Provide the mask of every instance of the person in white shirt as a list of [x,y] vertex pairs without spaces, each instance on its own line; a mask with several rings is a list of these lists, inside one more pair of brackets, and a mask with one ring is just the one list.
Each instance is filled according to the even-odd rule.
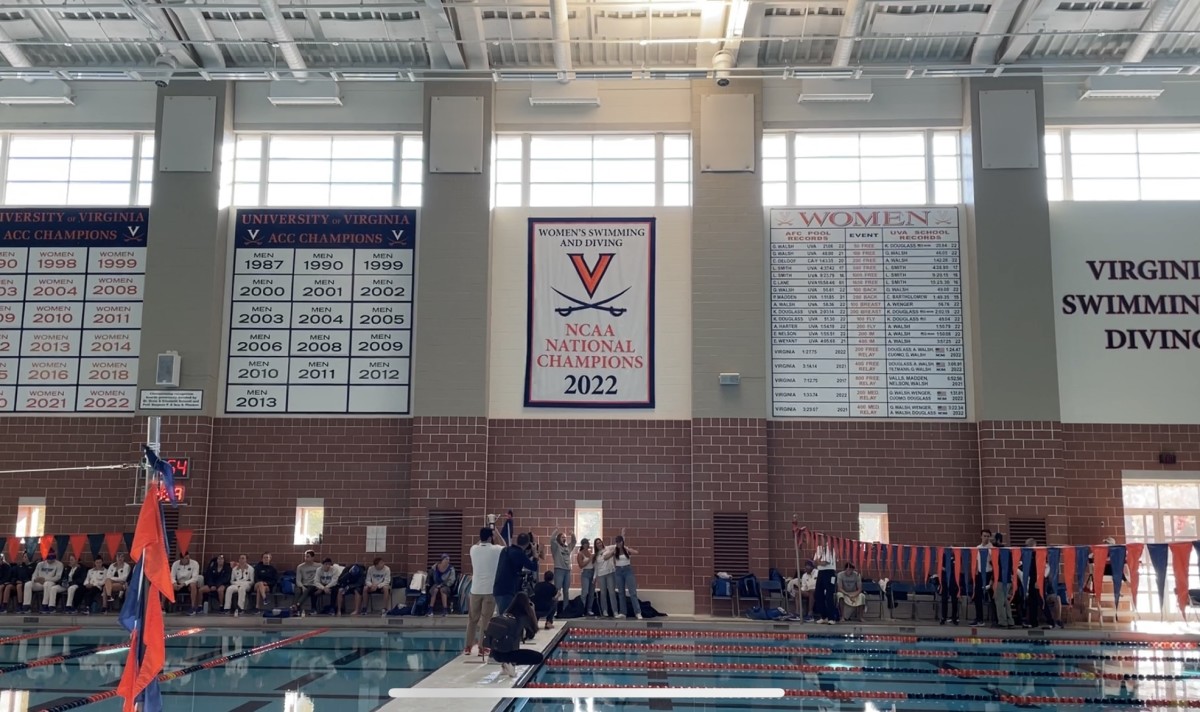
[[813,560],[807,560],[804,565],[804,569],[799,578],[791,580],[788,586],[790,595],[796,599],[800,610],[803,614],[806,622],[814,622],[814,608],[818,574]]
[[593,549],[588,539],[584,538],[580,542],[580,546],[576,556],[576,562],[580,569],[581,583],[581,594],[585,617],[594,617],[592,609],[592,603],[595,592],[594,580],[597,554]]
[[479,542],[472,546],[469,553],[472,573],[471,592],[468,603],[469,615],[465,641],[464,654],[469,656],[477,642],[482,647],[481,637],[484,629],[490,621],[495,611],[495,600],[492,594],[495,583],[495,575],[503,547],[494,543],[494,530],[489,527],[482,527],[479,533]]
[[292,614],[303,614],[302,609],[307,601],[311,607],[316,603],[312,600],[315,595],[316,579],[320,566],[316,561],[316,552],[308,549],[304,554],[304,561],[296,568],[295,589],[295,599],[292,608]]
[[597,536],[593,543],[593,549],[595,553],[595,577],[598,590],[601,614],[610,617],[615,617],[617,609],[617,598],[615,572],[616,566],[615,560],[603,556],[609,549],[601,538]]
[[[616,537],[613,546],[607,547],[601,557],[613,560],[615,564],[616,589],[618,600],[618,608],[623,618],[633,617],[637,619],[642,619],[640,604],[637,595],[636,579],[632,565],[631,557],[638,554],[637,550],[627,546],[625,540],[625,532],[622,528],[622,534]],[[626,601],[627,597],[633,610],[626,613]]]
[[[63,575],[63,563],[58,561],[54,550],[50,550],[46,558],[35,566],[32,579],[24,584],[24,595],[22,612],[29,612],[32,604],[32,599],[34,592],[43,592],[43,600],[48,587],[55,587]],[[47,607],[44,603],[40,608],[40,612],[46,612]]]
[[837,615],[837,607],[835,597],[836,592],[837,558],[834,546],[827,542],[817,547],[814,554],[816,569],[816,582],[813,613],[818,623],[833,623]]
[[326,557],[316,574],[316,590],[313,596],[329,595],[329,605],[336,610],[336,586],[344,567],[334,564],[331,558]]
[[104,593],[102,599],[102,610],[107,611],[112,600],[126,591],[131,568],[127,562],[125,553],[118,553],[115,562],[108,567],[104,584]]
[[384,564],[382,558],[377,557],[370,568],[365,572],[363,591],[355,605],[355,615],[366,615],[365,607],[369,606],[370,594],[378,592],[382,594],[384,610],[390,609],[391,603],[391,586],[392,576],[390,568]]
[[237,615],[233,608],[233,602],[235,598],[240,596],[240,611],[245,612],[249,605],[250,591],[255,579],[254,569],[248,563],[246,554],[241,554],[238,559],[237,563],[232,567],[230,575],[230,584],[226,587],[224,603],[222,611],[227,614],[232,612]]
[[82,587],[76,590],[68,589],[68,610],[72,610],[73,597],[79,595],[79,610],[85,615],[90,615],[92,607],[98,597],[103,594],[104,586],[107,576],[107,570],[102,557],[98,556],[94,559],[93,568],[88,571]]
[[68,611],[72,610],[74,596],[79,587],[84,584],[87,571],[78,561],[74,554],[69,554],[66,559],[62,578],[57,584],[46,587],[43,603],[43,607],[53,608],[56,604],[58,595],[65,590],[67,594],[66,606]]
[[179,599],[178,593],[185,589],[189,592],[191,608],[188,615],[195,615],[201,610],[199,594],[200,574],[200,566],[198,561],[190,559],[189,552],[184,551],[180,559],[171,566],[172,585]]

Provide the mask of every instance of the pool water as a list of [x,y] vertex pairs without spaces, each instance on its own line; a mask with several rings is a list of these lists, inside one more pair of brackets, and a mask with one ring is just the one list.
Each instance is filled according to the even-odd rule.
[[[352,712],[375,710],[389,701],[389,688],[412,686],[462,652],[462,631],[329,630],[303,638],[309,631],[291,629],[266,631],[201,629],[197,632],[168,631],[166,673],[209,665],[161,684],[165,712],[192,710],[203,712],[291,712],[334,710]],[[119,630],[84,630],[49,634],[36,630],[2,630],[0,638],[0,711],[53,710],[116,688],[126,659],[128,635]],[[113,697],[78,708],[89,711],[114,712],[121,709],[121,698]],[[272,643],[285,643],[257,655],[224,659]],[[14,637],[41,634],[33,639],[5,642]],[[103,646],[116,646],[114,650],[94,650]]]
[[1200,651],[1193,642],[1176,649],[1145,644],[1045,639],[1013,640],[876,635],[853,637],[830,633],[754,633],[574,628],[565,635],[527,686],[532,687],[620,686],[719,687],[780,687],[795,696],[776,700],[622,700],[532,701],[513,704],[510,709],[532,712],[614,709],[628,712],[675,710],[779,711],[794,710],[930,712],[944,710],[968,712],[1031,712],[1042,710],[1124,711],[1168,709],[1163,700],[1200,700]]

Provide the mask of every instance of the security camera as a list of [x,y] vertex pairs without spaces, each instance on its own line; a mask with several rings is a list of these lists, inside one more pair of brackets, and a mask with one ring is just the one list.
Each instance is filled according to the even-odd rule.
[[734,62],[734,58],[731,52],[727,50],[720,50],[713,55],[712,61],[713,73],[717,86],[721,87],[725,87],[730,84],[731,70]]
[[159,55],[154,62],[154,67],[156,72],[162,72],[162,75],[155,79],[155,85],[160,88],[168,87],[174,72],[177,68],[178,64],[176,59],[169,55]]

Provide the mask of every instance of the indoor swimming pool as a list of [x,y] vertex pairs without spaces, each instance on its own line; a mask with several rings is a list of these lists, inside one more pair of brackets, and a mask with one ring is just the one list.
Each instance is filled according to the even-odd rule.
[[[389,702],[388,689],[412,686],[462,652],[462,631],[378,630],[266,630],[206,629],[196,628],[168,631],[166,675],[173,678],[161,683],[164,711],[197,710],[204,712],[310,712],[329,710],[370,711]],[[118,629],[62,629],[52,630],[0,630],[0,712],[14,712],[77,709],[113,712],[121,709],[121,699],[114,694],[127,653],[128,634]]]
[[510,705],[513,712],[620,710],[630,712],[673,710],[735,710],[753,712],[804,710],[839,712],[916,712],[950,710],[965,712],[1031,712],[1042,710],[1126,711],[1168,709],[1167,701],[1200,701],[1200,652],[1194,642],[1132,643],[1029,638],[1012,640],[886,635],[845,636],[835,633],[760,633],[574,628],[565,635],[530,680],[529,687],[624,686],[717,687],[779,687],[787,691],[787,699],[710,701],[679,699],[646,701],[582,700],[571,702],[532,701]]

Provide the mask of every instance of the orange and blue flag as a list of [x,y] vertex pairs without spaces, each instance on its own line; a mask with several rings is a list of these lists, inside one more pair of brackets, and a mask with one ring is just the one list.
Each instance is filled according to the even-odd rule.
[[161,712],[162,704],[157,679],[165,664],[165,634],[160,595],[174,602],[174,590],[171,584],[166,535],[158,488],[162,486],[155,482],[142,503],[130,556],[136,564],[131,576],[129,589],[119,619],[122,625],[131,632],[131,643],[125,669],[118,687],[118,693],[125,698],[123,712],[133,712],[138,701],[142,701],[141,712]]

